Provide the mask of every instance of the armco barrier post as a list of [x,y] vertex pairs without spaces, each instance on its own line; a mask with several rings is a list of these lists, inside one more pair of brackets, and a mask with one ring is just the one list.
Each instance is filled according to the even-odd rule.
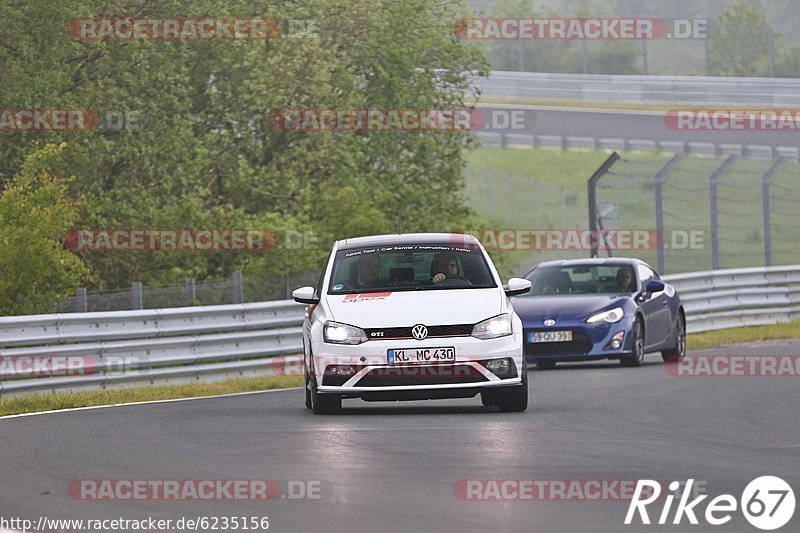
[[132,282],[131,291],[131,310],[139,310],[143,309],[143,305],[142,282]]
[[233,298],[234,303],[239,304],[243,303],[244,297],[243,298],[244,286],[243,288],[244,282],[243,277],[241,272],[233,272],[232,282]]

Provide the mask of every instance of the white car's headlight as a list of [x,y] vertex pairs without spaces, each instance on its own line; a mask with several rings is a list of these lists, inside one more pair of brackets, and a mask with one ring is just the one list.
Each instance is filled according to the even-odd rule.
[[324,325],[323,334],[324,342],[338,344],[356,345],[367,341],[368,339],[365,332],[360,328],[336,322],[328,322]]
[[615,323],[619,321],[623,318],[624,314],[623,309],[618,307],[613,309],[596,314],[590,317],[585,321],[588,323],[594,323],[602,321],[609,323]]
[[511,314],[503,314],[483,321],[475,325],[471,335],[476,338],[481,339],[491,339],[511,335],[512,333],[512,323]]

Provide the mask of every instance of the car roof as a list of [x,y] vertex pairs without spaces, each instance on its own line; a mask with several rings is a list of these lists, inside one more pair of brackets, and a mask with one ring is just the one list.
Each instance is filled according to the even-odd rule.
[[358,237],[337,241],[337,249],[341,250],[374,246],[403,245],[420,243],[429,244],[457,245],[470,244],[477,244],[478,240],[474,236],[466,234],[448,233],[401,233],[372,236]]
[[613,266],[628,265],[633,266],[641,264],[650,267],[647,263],[637,258],[613,257],[607,258],[587,258],[579,259],[557,260],[543,262],[537,265],[537,267],[568,266],[600,266],[604,265],[609,266]]

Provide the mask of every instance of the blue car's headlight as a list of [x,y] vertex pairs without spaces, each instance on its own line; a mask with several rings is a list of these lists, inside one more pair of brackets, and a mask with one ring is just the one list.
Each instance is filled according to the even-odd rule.
[[624,317],[624,313],[622,308],[619,307],[599,313],[592,316],[587,319],[586,322],[591,324],[597,322],[604,321],[608,323],[615,323],[619,321]]

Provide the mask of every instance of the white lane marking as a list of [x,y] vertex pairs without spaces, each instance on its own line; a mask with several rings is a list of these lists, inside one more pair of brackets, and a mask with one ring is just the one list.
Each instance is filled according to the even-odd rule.
[[[302,386],[296,387],[277,389],[272,389],[261,391],[252,391],[217,395],[170,399],[146,401],[92,406],[53,410],[0,416],[0,420],[48,414],[70,412],[88,410],[130,406],[144,405],[166,403],[195,400],[219,398],[231,397],[276,392],[281,392],[293,390],[302,390]],[[1,529],[0,533],[9,533]]]

